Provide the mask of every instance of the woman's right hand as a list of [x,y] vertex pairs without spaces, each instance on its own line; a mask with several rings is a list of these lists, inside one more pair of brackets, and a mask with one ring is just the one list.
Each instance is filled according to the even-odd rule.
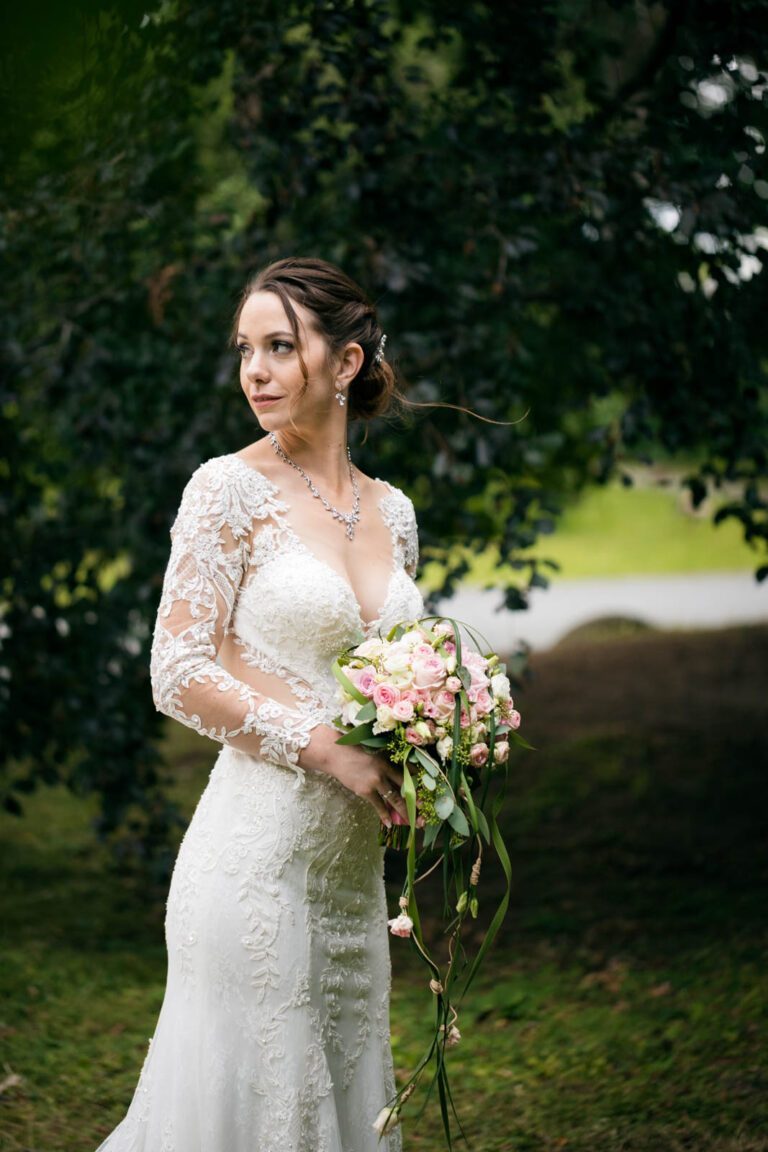
[[313,729],[309,744],[299,753],[299,763],[302,768],[324,772],[334,777],[349,790],[369,802],[387,827],[391,827],[391,816],[387,804],[407,822],[407,808],[400,792],[403,780],[402,773],[382,756],[372,754],[359,746],[337,744],[341,732],[328,725],[319,725]]

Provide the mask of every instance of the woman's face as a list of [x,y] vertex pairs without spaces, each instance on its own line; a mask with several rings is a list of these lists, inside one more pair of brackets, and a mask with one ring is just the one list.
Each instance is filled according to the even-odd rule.
[[313,325],[311,313],[298,303],[292,302],[299,323],[301,350],[307,369],[308,379],[305,383],[291,326],[279,296],[270,291],[257,291],[250,295],[243,306],[238,323],[237,346],[240,353],[240,384],[262,428],[267,431],[275,431],[295,425],[301,429],[311,429],[326,421],[333,410],[334,376],[329,365],[327,343]]

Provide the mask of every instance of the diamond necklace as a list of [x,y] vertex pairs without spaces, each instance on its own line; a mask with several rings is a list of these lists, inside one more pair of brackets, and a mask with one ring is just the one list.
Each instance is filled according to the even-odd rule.
[[349,473],[353,495],[353,507],[351,513],[344,513],[331,504],[319,491],[314,483],[301,466],[288,456],[279,443],[275,434],[271,432],[268,436],[270,442],[277,455],[301,474],[308,486],[313,496],[318,499],[334,518],[344,523],[347,537],[350,541],[354,539],[355,526],[360,519],[360,497],[357,483],[354,474],[349,446],[347,446],[347,454]]

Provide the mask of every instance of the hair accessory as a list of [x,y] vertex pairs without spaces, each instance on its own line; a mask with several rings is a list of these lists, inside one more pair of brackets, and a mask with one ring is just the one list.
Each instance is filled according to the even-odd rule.
[[335,392],[335,398],[340,406],[342,407],[345,405],[346,399],[343,391],[340,389]]
[[386,333],[382,335],[373,358],[373,363],[377,365],[381,363],[384,355],[384,351],[387,339]]

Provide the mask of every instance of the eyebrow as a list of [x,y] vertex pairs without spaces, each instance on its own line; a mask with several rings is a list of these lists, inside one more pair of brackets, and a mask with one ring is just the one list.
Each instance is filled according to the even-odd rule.
[[[285,330],[281,330],[269,333],[264,336],[265,341],[280,336],[287,336],[291,339],[295,339],[292,332]],[[248,340],[248,337],[244,334],[238,331],[236,339]]]

